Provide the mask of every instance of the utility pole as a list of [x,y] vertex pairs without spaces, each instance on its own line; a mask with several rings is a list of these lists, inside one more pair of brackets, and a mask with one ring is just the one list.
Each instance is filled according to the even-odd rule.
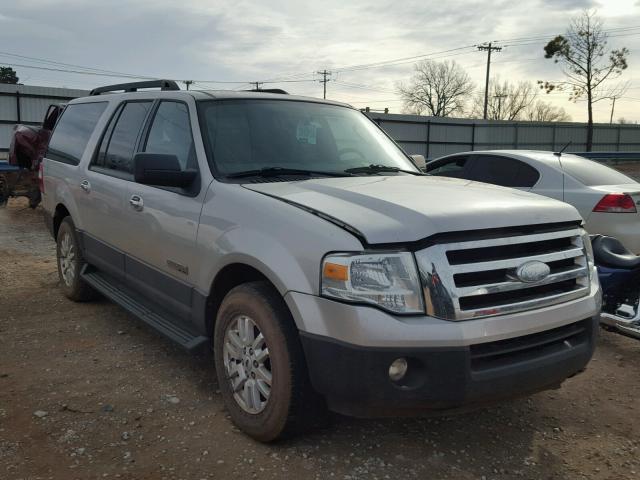
[[190,84],[191,86],[194,82],[191,80],[186,80],[182,83],[185,83],[186,87],[186,90],[189,90]]
[[476,48],[481,51],[488,51],[487,59],[486,78],[485,86],[484,107],[484,113],[483,118],[487,119],[488,96],[490,68],[491,56],[491,51],[501,51],[502,47],[496,47],[492,46],[492,42],[490,42],[486,45],[480,45]]
[[255,81],[257,82],[252,82],[252,84],[255,84],[255,90],[258,91],[260,90],[261,85],[263,85],[263,82],[259,82]]
[[612,105],[610,119],[610,124],[612,124],[616,99],[618,97],[614,96],[612,98]]
[[506,94],[498,94],[493,97],[498,99],[498,105],[497,120],[501,120],[502,118],[502,100],[503,98],[507,98],[509,96]]
[[323,76],[323,79],[318,81],[323,84],[323,98],[326,99],[326,90],[327,82],[331,80],[327,77],[331,77],[331,72],[325,69],[322,71],[318,71],[317,73]]

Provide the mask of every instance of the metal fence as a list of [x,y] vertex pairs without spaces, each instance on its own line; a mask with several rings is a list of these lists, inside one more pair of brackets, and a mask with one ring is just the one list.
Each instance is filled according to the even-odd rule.
[[0,157],[5,156],[10,144],[14,124],[39,125],[42,121],[49,104],[64,103],[74,98],[87,95],[88,91],[83,90],[8,84],[0,84]]
[[[376,113],[367,113],[409,154],[421,154],[430,159],[457,152],[475,150],[506,149],[558,150],[571,141],[569,151],[581,152],[586,150],[586,124],[582,123],[495,121],[430,117]],[[595,124],[592,150],[609,152],[640,151],[640,125],[604,124]]]
[[[522,122],[492,121],[430,117],[369,112],[369,116],[379,124],[408,154],[422,154],[428,159],[467,150],[515,149],[558,150],[571,141],[570,151],[586,151],[586,125],[582,123]],[[34,125],[40,124],[49,105],[53,103],[63,103],[73,98],[89,95],[87,90],[19,85],[0,84],[0,159],[8,150],[14,125],[18,123]],[[640,151],[640,125],[623,125],[595,124],[593,150],[611,152]]]

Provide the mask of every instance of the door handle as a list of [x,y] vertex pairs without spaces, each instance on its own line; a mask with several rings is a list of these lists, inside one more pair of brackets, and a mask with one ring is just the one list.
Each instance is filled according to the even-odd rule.
[[83,180],[80,184],[80,188],[86,192],[87,193],[89,193],[91,189],[91,186],[89,181],[87,180]]
[[129,201],[130,205],[137,211],[141,211],[142,210],[144,206],[143,199],[138,195],[132,195]]

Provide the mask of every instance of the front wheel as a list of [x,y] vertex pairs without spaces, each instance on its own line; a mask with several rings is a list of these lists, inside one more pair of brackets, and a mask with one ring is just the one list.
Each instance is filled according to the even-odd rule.
[[323,411],[321,399],[312,389],[310,385],[304,356],[293,320],[281,296],[267,282],[251,282],[236,287],[230,291],[224,299],[218,313],[214,335],[214,352],[217,375],[223,399],[233,421],[243,431],[257,440],[267,442],[281,439],[308,427]]

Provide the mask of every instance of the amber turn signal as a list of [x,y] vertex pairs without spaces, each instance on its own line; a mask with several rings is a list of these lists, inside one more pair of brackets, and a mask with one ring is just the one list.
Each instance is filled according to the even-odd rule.
[[337,264],[335,263],[325,262],[323,270],[323,278],[330,279],[340,281],[347,281],[349,277],[348,266]]

